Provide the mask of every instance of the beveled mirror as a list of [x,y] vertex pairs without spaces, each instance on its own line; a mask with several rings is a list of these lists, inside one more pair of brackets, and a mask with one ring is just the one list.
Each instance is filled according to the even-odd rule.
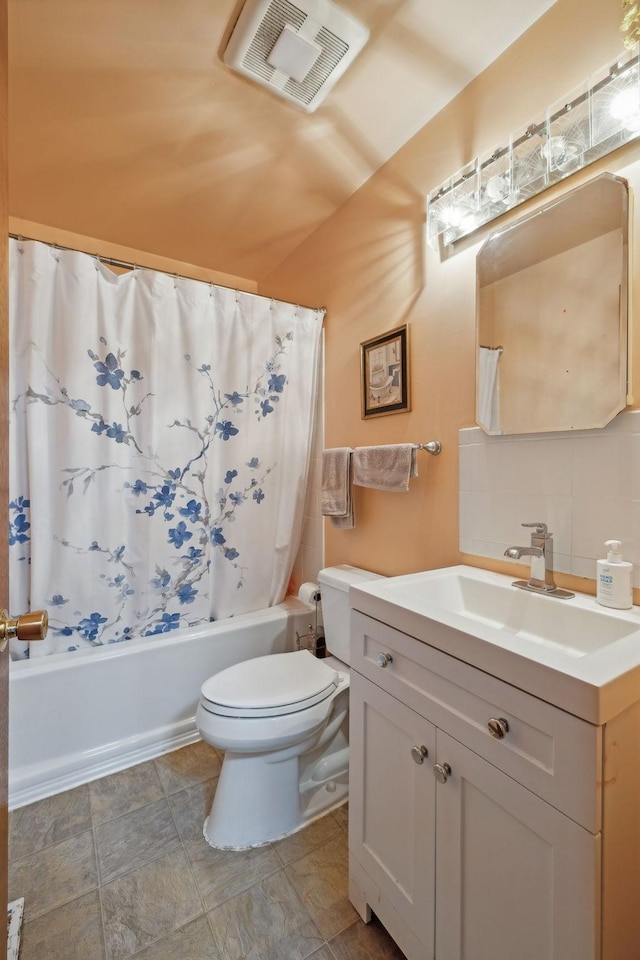
[[477,306],[476,421],[488,434],[520,434],[604,427],[627,403],[628,186],[625,180],[606,172],[493,235],[482,245],[477,257]]

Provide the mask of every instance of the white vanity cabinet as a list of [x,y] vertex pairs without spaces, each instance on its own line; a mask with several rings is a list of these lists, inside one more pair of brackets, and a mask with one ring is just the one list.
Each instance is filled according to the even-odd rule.
[[[375,912],[409,960],[628,960],[640,956],[640,904],[631,908],[629,886],[636,887],[640,872],[638,774],[621,775],[623,727],[612,723],[608,763],[606,728],[581,719],[370,617],[352,611],[352,639],[349,848],[351,900],[365,921]],[[625,722],[638,742],[638,709],[627,713]],[[609,825],[611,847],[605,852]]]

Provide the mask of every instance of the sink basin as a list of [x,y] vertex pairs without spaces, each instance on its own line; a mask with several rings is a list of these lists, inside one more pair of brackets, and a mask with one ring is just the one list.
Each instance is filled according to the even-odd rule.
[[453,567],[372,581],[350,589],[351,607],[420,640],[597,724],[630,704],[640,683],[640,607],[622,611],[605,609],[592,597],[580,593],[567,601],[515,588],[511,577],[460,564]]
[[530,641],[553,648],[565,656],[582,657],[638,631],[640,622],[636,616],[628,618],[612,615],[590,601],[590,608],[549,597],[525,592],[514,587],[509,578],[488,579],[473,568],[448,568],[410,577],[391,578],[382,582],[380,593],[396,603],[422,610],[429,616],[439,611],[494,628]]

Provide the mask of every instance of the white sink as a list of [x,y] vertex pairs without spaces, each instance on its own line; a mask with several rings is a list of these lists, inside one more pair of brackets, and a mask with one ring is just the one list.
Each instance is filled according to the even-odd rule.
[[514,586],[511,577],[464,565],[373,581],[351,589],[351,605],[362,612],[389,624],[438,648],[597,723],[624,691],[640,684],[640,608],[622,611],[610,610],[597,604],[595,598],[581,594],[566,600],[524,591]]
[[391,578],[383,582],[380,592],[394,602],[412,606],[430,616],[443,611],[555,649],[567,656],[582,657],[640,629],[640,623],[636,617],[626,618],[614,615],[590,602],[588,609],[578,603],[530,593],[514,587],[509,577],[489,580],[474,568],[457,567],[415,575],[414,579],[405,577]]

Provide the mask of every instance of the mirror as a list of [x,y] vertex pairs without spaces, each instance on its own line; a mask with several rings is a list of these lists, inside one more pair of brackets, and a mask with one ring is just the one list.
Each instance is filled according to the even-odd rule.
[[626,406],[627,365],[628,186],[625,180],[605,173],[489,237],[477,255],[477,280],[476,421],[487,434],[519,434],[603,427]]

